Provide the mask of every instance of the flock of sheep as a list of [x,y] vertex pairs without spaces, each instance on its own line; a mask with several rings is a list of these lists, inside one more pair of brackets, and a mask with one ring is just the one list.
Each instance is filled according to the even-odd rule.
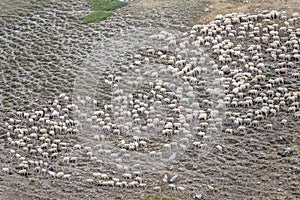
[[[122,65],[108,73],[103,74],[105,87],[111,91],[109,104],[101,105],[99,100],[94,97],[62,94],[33,111],[16,111],[6,122],[6,147],[12,162],[1,170],[8,175],[16,173],[28,177],[38,174],[50,178],[61,179],[65,181],[79,180],[87,184],[111,187],[132,188],[150,188],[154,191],[161,191],[165,184],[170,190],[184,193],[192,188],[183,184],[174,176],[162,175],[161,179],[153,182],[147,182],[147,178],[153,169],[161,169],[189,151],[201,154],[207,153],[214,148],[222,153],[224,147],[215,140],[216,136],[229,134],[244,135],[262,128],[269,132],[275,128],[289,126],[293,121],[297,123],[300,117],[299,105],[300,21],[299,13],[294,13],[290,19],[282,12],[272,10],[257,14],[245,14],[235,13],[218,16],[208,24],[194,26],[191,31],[178,38],[164,31],[150,37],[151,40],[160,41],[167,44],[159,49],[148,47],[142,48],[133,57],[133,63],[126,65]],[[90,166],[104,166],[84,177],[72,170],[83,163]]]
[[[299,119],[299,79],[300,75],[299,70],[299,63],[300,59],[299,48],[299,39],[300,33],[299,22],[300,18],[298,13],[294,13],[291,18],[287,18],[284,12],[274,11],[266,11],[258,15],[236,14],[228,14],[224,16],[217,16],[214,21],[206,25],[196,25],[191,32],[190,37],[195,39],[194,45],[207,47],[212,49],[212,53],[217,63],[213,68],[213,73],[217,74],[220,78],[215,80],[224,88],[223,104],[229,110],[233,110],[238,107],[241,112],[228,111],[224,113],[228,121],[236,126],[232,129],[226,129],[225,132],[232,133],[234,129],[239,133],[245,133],[248,127],[263,127],[266,129],[272,129],[273,125],[270,120],[279,115],[284,116],[280,113],[288,113],[289,119],[291,121]],[[278,117],[275,122],[285,126],[289,123],[288,119]]]

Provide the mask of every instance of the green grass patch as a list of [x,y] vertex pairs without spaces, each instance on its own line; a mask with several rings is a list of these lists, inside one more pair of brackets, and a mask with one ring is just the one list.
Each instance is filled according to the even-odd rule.
[[95,11],[87,15],[83,18],[83,22],[86,23],[91,23],[100,21],[104,20],[113,15],[113,13],[109,11],[98,10],[100,11]]
[[90,2],[93,12],[87,15],[83,18],[83,22],[86,23],[91,23],[100,21],[104,20],[113,15],[112,11],[119,8],[123,7],[127,5],[127,2],[122,2],[118,0],[90,0]]
[[118,0],[90,0],[91,6],[94,11],[103,10],[107,11],[111,11],[125,6],[128,4],[126,2],[122,2]]

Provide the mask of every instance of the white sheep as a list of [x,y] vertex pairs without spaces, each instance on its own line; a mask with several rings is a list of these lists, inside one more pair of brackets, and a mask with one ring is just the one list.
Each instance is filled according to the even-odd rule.
[[107,186],[114,187],[115,186],[115,182],[113,181],[98,181],[97,183],[103,186]]
[[129,182],[127,186],[127,188],[131,188],[138,187],[139,183],[138,181],[131,181],[133,182]]
[[50,177],[55,178],[56,177],[56,173],[52,171],[49,170],[48,173],[50,176]]
[[56,173],[55,177],[58,178],[62,179],[65,174],[63,172],[59,172],[57,173]]
[[78,157],[71,157],[70,160],[70,162],[75,163],[77,161]]
[[206,121],[207,119],[207,113],[203,112],[200,111],[200,114],[198,118],[200,120],[202,120]]
[[147,142],[145,141],[140,141],[139,144],[141,147],[147,148]]
[[126,173],[122,175],[124,177],[122,178],[128,179],[132,179],[132,175],[128,173]]
[[201,146],[201,142],[197,141],[193,142],[193,145],[198,148],[202,147]]
[[27,176],[28,175],[28,171],[25,169],[21,169],[23,170],[19,170],[18,173],[19,174],[22,176]]
[[101,173],[100,178],[105,180],[109,179],[109,176],[106,174],[102,174]]
[[67,156],[63,158],[63,162],[68,164],[70,161],[70,157]]
[[85,182],[89,184],[94,184],[94,182],[95,184],[94,179],[85,179]]
[[9,174],[10,169],[8,168],[2,168],[2,170],[5,174]]
[[73,148],[78,150],[82,149],[82,146],[79,144],[77,144],[73,146]]
[[176,188],[175,184],[169,184],[169,188],[174,191],[176,190]]

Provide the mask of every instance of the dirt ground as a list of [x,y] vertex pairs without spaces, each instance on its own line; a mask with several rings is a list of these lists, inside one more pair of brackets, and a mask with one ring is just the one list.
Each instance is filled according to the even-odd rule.
[[[30,112],[32,108],[38,108],[60,94],[66,93],[73,97],[85,90],[85,84],[89,85],[89,80],[80,80],[80,75],[89,70],[88,66],[109,64],[113,67],[123,61],[129,65],[134,55],[141,50],[140,46],[150,46],[162,49],[165,42],[153,42],[149,36],[167,30],[179,38],[195,24],[209,23],[217,14],[237,12],[259,13],[268,9],[285,10],[289,16],[294,12],[300,12],[300,1],[250,1],[246,3],[239,0],[222,1],[218,0],[205,1],[195,0],[138,0],[130,1],[128,6],[116,11],[116,15],[106,21],[96,24],[82,24],[81,19],[89,10],[88,0],[71,0],[63,1],[47,0],[42,2],[36,1],[2,1],[0,19],[0,41],[2,48],[0,58],[1,71],[0,102],[1,129],[0,136],[0,200],[55,199],[139,199],[156,192],[153,187],[161,186],[161,193],[180,199],[193,199],[194,194],[202,194],[205,199],[300,199],[300,123],[286,112],[270,119],[274,129],[252,128],[249,134],[241,135],[230,135],[224,133],[225,128],[235,128],[232,124],[224,120],[223,130],[215,136],[212,148],[204,153],[191,145],[180,158],[164,163],[158,163],[160,170],[156,171],[149,168],[143,170],[146,188],[132,188],[104,187],[86,183],[85,179],[90,178],[90,173],[102,170],[109,174],[121,177],[123,172],[110,163],[90,163],[83,158],[79,162],[67,166],[57,162],[50,166],[57,170],[61,169],[75,177],[68,180],[55,179],[45,175],[32,173],[27,176],[16,174],[18,161],[9,150],[14,149],[18,152],[22,150],[11,147],[6,138],[7,128],[4,123],[18,110],[24,110]],[[178,174],[176,185],[185,187],[185,191],[173,191],[162,180],[165,174],[171,176]],[[299,80],[294,84],[287,83],[285,87],[299,92]],[[288,147],[293,148],[293,153],[285,158],[280,154]],[[81,142],[86,138],[84,134],[74,138],[67,138],[72,142]],[[286,127],[282,127],[279,122],[286,118],[290,122]],[[12,173],[6,174],[1,168],[11,168]],[[219,143],[223,148],[222,152],[214,147]],[[153,56],[152,61],[157,64],[159,59]],[[105,99],[106,90],[98,98]],[[236,112],[236,108],[230,108],[229,111]],[[37,22],[32,24],[31,20]]]

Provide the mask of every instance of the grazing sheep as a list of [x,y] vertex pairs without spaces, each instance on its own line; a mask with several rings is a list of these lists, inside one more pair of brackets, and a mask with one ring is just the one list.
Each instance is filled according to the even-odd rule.
[[58,178],[62,179],[63,178],[65,174],[63,172],[60,172],[56,173],[55,177]]
[[56,173],[52,171],[48,171],[48,174],[51,176],[49,177],[56,178]]
[[128,173],[124,173],[126,174],[123,174],[123,178],[128,179],[132,179],[132,175]]
[[28,175],[28,171],[25,169],[21,169],[23,170],[18,170],[20,171],[16,172],[22,176],[27,176]]
[[10,169],[8,168],[2,168],[2,170],[5,174],[9,174]]
[[129,182],[127,186],[127,188],[131,188],[138,187],[139,183],[138,181],[131,181],[133,182]]

